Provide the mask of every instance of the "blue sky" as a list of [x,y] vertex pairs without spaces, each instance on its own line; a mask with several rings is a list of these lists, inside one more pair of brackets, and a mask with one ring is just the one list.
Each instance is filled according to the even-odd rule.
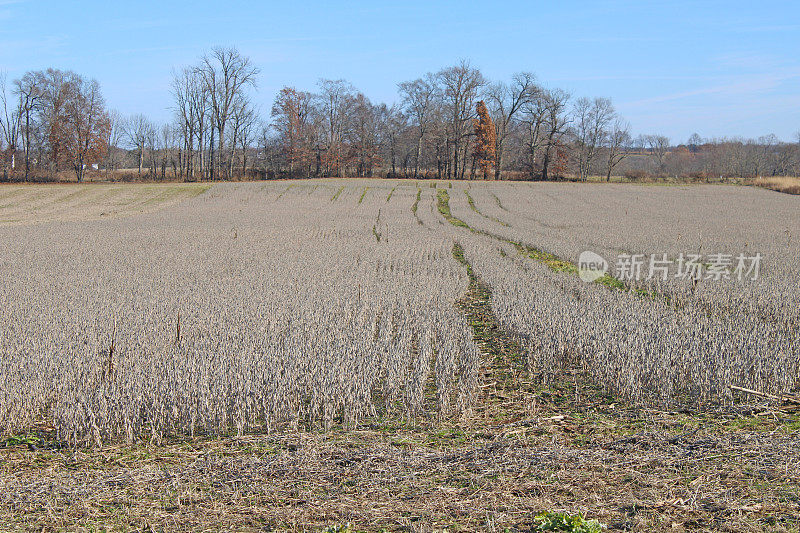
[[99,80],[109,106],[125,114],[142,112],[161,122],[170,119],[169,85],[173,68],[193,63],[203,51],[215,45],[235,45],[261,68],[257,100],[266,115],[277,90],[285,84],[312,90],[319,77],[347,79],[374,101],[396,101],[396,84],[467,58],[491,79],[508,79],[515,71],[533,71],[543,85],[568,89],[575,96],[609,96],[637,133],[664,133],[679,143],[695,131],[704,137],[776,135],[790,141],[800,128],[800,4],[794,2],[682,1],[508,2],[423,1],[387,2],[238,2],[234,1],[154,2],[0,0],[0,67],[13,79],[27,70],[54,67],[73,70]]

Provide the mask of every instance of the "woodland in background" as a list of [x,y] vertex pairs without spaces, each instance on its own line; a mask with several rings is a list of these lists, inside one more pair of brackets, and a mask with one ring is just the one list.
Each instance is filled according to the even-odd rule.
[[630,127],[607,98],[574,98],[564,90],[542,86],[532,73],[520,72],[507,81],[490,81],[467,61],[398,85],[398,104],[374,103],[345,80],[321,79],[313,92],[286,86],[279,91],[268,113],[252,103],[260,70],[234,48],[216,48],[173,75],[172,87],[174,120],[162,125],[141,114],[125,117],[106,107],[98,82],[69,71],[53,69],[29,72],[12,82],[0,75],[0,180],[27,181],[102,179],[111,180],[204,180],[327,177],[386,177],[538,180],[622,176],[633,181],[672,177],[702,180],[800,175],[800,131],[797,143],[781,142],[774,134],[754,139],[704,139],[695,134],[677,147],[666,135],[631,135]]

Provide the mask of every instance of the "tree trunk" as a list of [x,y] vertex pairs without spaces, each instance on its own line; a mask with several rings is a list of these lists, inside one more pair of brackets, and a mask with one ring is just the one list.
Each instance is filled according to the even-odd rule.
[[225,178],[221,175],[223,171],[224,165],[223,156],[224,158],[224,126],[220,125],[218,129],[219,138],[218,139],[218,144],[217,157],[219,170],[218,177]]
[[461,158],[461,168],[460,179],[464,180],[466,167],[466,162],[468,158],[469,145],[468,143],[464,145],[463,155]]
[[419,172],[421,155],[422,147],[423,136],[421,134],[418,139],[417,147],[416,151],[415,166],[414,178],[417,179]]
[[496,144],[495,155],[495,162],[494,179],[499,180],[501,175],[502,155],[502,142],[498,141]]
[[545,148],[541,178],[545,181],[548,179],[548,170],[550,159],[550,155],[554,136],[555,132],[551,132],[548,138],[547,144]]
[[214,131],[212,127],[211,132],[210,145],[209,143],[210,148],[209,159],[210,157],[209,166],[209,176],[211,181],[213,181],[215,175],[214,170],[215,166],[214,161]]
[[453,163],[452,167],[448,170],[448,177],[451,178],[457,179],[458,175],[458,161],[459,159],[458,154],[459,148],[457,139],[454,139],[452,144],[454,149],[453,152]]
[[202,129],[199,130],[198,137],[199,162],[198,160],[199,179],[202,181],[203,180],[204,164],[204,151],[205,153],[203,142],[204,138]]
[[544,154],[542,171],[541,175],[541,179],[545,181],[548,179],[549,152],[550,151],[549,147],[547,147]]
[[29,178],[29,155],[30,133],[30,122],[29,118],[30,114],[26,108],[26,122],[25,145],[25,181],[27,182]]

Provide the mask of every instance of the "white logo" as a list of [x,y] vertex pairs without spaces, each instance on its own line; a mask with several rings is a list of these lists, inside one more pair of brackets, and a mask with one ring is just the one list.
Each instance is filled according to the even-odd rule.
[[580,254],[578,262],[578,271],[580,279],[587,283],[591,283],[604,276],[608,270],[608,263],[602,256],[590,251],[585,251]]

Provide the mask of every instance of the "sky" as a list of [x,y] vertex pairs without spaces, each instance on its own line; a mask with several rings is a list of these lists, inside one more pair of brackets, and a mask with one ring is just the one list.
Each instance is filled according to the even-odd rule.
[[795,140],[800,126],[800,3],[788,1],[563,1],[477,2],[457,1],[343,2],[135,1],[86,1],[0,0],[0,70],[13,80],[27,71],[52,67],[72,70],[99,81],[109,107],[127,115],[141,112],[162,123],[171,119],[170,81],[174,70],[192,64],[212,46],[235,46],[261,69],[255,100],[267,117],[276,91],[286,85],[313,91],[319,78],[347,79],[374,102],[397,102],[397,84],[467,59],[491,80],[507,80],[518,71],[532,71],[543,86],[564,88],[576,97],[608,96],[636,133],[665,134],[677,145],[695,132],[706,138],[739,136],[754,137],[773,133],[785,141]]

